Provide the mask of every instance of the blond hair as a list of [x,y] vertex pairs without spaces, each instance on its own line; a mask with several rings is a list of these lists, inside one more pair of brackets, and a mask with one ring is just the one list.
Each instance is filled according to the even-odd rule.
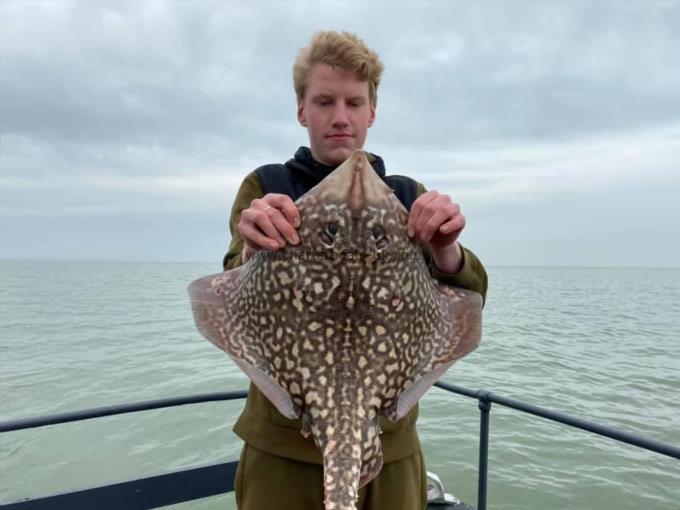
[[353,33],[330,31],[320,31],[313,34],[309,44],[300,50],[293,66],[293,79],[295,91],[298,101],[304,99],[305,92],[309,75],[313,66],[318,63],[324,63],[337,70],[354,73],[357,78],[362,81],[368,81],[370,102],[374,107],[377,102],[377,90],[384,67],[377,54],[366,46],[362,40]]

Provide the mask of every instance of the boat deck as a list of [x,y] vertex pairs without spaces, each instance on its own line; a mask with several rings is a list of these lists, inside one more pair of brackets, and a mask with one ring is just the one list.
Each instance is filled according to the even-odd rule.
[[[143,510],[162,507],[232,492],[238,461],[209,465],[118,483],[23,501],[0,505],[0,510],[63,510],[86,509],[109,510]],[[463,503],[448,504],[430,503],[426,510],[474,510],[469,506]]]

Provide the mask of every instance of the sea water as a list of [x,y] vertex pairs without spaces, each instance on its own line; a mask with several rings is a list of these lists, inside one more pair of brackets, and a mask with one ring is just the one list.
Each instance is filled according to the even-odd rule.
[[[447,371],[444,380],[470,388],[486,390],[680,446],[680,269],[532,268],[491,267],[481,347]],[[223,353],[200,336],[194,326],[185,286],[195,278],[219,271],[218,265],[91,262],[0,261],[0,419],[5,420],[150,399],[247,388],[248,380]],[[230,430],[244,401],[191,405],[0,434],[0,503],[124,480],[236,458],[242,443]],[[631,510],[666,510],[680,508],[680,461],[499,406],[492,405],[487,506],[497,510],[564,509]],[[476,400],[432,389],[422,398],[419,428],[429,470],[439,474],[448,492],[475,505],[478,461],[479,413]],[[229,510],[235,508],[232,494],[174,506],[173,508]]]

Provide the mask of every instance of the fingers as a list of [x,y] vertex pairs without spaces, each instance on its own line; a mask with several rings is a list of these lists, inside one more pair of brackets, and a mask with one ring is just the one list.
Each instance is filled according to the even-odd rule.
[[283,236],[288,243],[295,245],[301,242],[295,228],[300,226],[300,217],[297,208],[289,197],[285,195],[267,195],[261,200],[265,205],[263,211],[267,216],[269,220],[274,227],[279,237]]
[[460,212],[460,207],[451,201],[450,197],[434,191],[428,191],[419,197],[412,206],[407,227],[409,235],[420,242],[430,242],[434,236],[445,236],[460,231],[465,225],[465,219]]
[[295,227],[300,226],[300,218],[299,211],[290,197],[278,194],[268,194],[260,199],[253,200],[249,208],[243,210],[237,229],[246,244],[255,249],[265,249],[274,250],[285,247],[287,243],[294,244],[299,244],[300,240]]
[[268,205],[282,212],[289,224],[296,228],[300,226],[301,221],[299,212],[293,201],[289,196],[281,194],[272,194],[265,195],[262,200],[266,201]]
[[439,228],[439,232],[443,234],[448,234],[460,231],[464,228],[466,224],[466,220],[464,215],[459,213],[450,220],[446,222]]
[[412,205],[407,226],[407,232],[410,237],[414,237],[416,233],[416,226],[417,226],[426,206],[432,201],[438,197],[438,193],[434,191],[427,191],[416,199]]
[[276,249],[284,247],[286,243],[284,239],[270,219],[268,214],[263,210],[251,207],[242,211],[238,229],[239,233],[243,238],[245,243],[258,248],[272,249]]

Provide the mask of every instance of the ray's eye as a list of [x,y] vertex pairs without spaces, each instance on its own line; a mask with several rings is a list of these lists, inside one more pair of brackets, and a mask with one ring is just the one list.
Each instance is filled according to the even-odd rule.
[[387,240],[385,229],[380,225],[375,225],[372,230],[372,233],[378,249],[382,249],[389,244],[388,238]]
[[329,222],[325,227],[320,233],[319,235],[322,241],[328,246],[333,246],[334,239],[339,230],[339,225],[334,222]]

